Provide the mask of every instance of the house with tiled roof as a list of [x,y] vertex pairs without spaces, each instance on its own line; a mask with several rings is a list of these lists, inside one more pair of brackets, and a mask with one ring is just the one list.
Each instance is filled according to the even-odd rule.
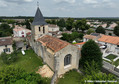
[[106,48],[104,49],[107,49],[105,50],[111,53],[119,54],[119,37],[113,36],[102,35],[101,38],[98,39],[98,43],[102,45],[103,47],[105,44]]
[[86,42],[90,39],[94,40],[96,42],[101,36],[101,34],[97,33],[92,33],[89,35],[84,35],[83,40],[83,42]]
[[13,41],[11,37],[1,37],[0,40],[0,54],[4,52],[4,53],[11,54],[13,51],[13,46],[12,48]]
[[36,54],[42,58],[44,63],[45,63],[54,71],[55,75],[59,77],[61,75],[70,70],[74,69],[78,69],[80,56],[80,52],[77,46],[75,46],[67,42],[57,38],[50,35],[49,34],[49,29],[48,25],[45,21],[43,16],[38,6],[37,11],[35,17],[32,24],[31,23],[32,30],[31,34],[29,33],[27,33],[27,40],[29,44],[35,52]]
[[59,29],[59,26],[52,24],[48,24],[49,35],[53,36],[54,37],[61,38],[62,36],[62,35]]
[[13,33],[14,37],[26,37],[26,34],[29,32],[31,32],[31,30],[24,28],[20,26],[16,25],[14,29],[13,28]]

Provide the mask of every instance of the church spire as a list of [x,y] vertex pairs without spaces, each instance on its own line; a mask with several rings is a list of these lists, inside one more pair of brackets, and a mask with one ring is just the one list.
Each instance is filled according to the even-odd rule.
[[32,25],[46,25],[48,23],[46,23],[44,18],[39,8],[39,2],[37,2],[37,6],[38,6],[34,19],[32,23]]

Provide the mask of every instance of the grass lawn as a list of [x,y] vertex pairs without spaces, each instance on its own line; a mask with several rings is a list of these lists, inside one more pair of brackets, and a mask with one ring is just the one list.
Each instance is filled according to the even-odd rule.
[[113,63],[115,66],[119,66],[119,59]]
[[78,72],[74,71],[69,71],[71,72],[67,72],[64,76],[63,78],[58,79],[58,83],[56,84],[79,84],[79,80],[81,76]]
[[104,59],[103,60],[105,61],[111,64],[113,63]]
[[[39,66],[42,66],[43,65],[42,62],[41,58],[36,55],[33,50],[26,50],[25,53],[27,53],[23,56],[21,52],[18,53],[18,57],[17,61],[9,65],[15,66],[13,67],[18,66],[24,69],[28,72],[33,72],[38,70]],[[0,58],[0,69],[6,66],[10,66],[5,64],[4,64],[1,59],[1,56]]]
[[112,60],[116,58],[118,56],[111,54],[105,57],[106,58]]

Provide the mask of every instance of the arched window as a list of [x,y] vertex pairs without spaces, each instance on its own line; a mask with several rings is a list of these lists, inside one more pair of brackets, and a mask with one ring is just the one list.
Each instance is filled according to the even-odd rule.
[[41,31],[40,27],[39,26],[39,31]]
[[71,54],[69,54],[65,56],[64,61],[64,66],[71,64]]
[[43,25],[43,33],[45,33],[45,27]]

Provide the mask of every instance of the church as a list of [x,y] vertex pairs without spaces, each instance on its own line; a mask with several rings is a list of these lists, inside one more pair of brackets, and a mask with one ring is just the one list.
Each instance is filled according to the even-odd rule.
[[32,30],[31,34],[28,34],[27,36],[27,40],[29,44],[37,55],[41,57],[44,63],[45,63],[56,73],[58,77],[68,71],[74,69],[78,69],[79,66],[80,52],[77,46],[75,46],[65,41],[59,39],[55,37],[49,35],[48,28],[48,24],[46,23],[44,18],[39,8],[40,7],[38,7],[33,21],[31,25]]

